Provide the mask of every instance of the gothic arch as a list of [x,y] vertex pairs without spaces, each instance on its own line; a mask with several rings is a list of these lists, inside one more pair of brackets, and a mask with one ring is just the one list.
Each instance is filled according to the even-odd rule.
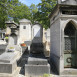
[[68,20],[63,23],[63,28],[62,28],[63,30],[63,32],[68,23],[72,23],[77,30],[77,22],[75,20],[71,19]]

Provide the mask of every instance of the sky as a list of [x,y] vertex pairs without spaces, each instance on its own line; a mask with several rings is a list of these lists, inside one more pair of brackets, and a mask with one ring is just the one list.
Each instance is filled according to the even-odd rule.
[[30,6],[32,3],[36,5],[42,1],[40,0],[19,0],[20,2],[26,4],[28,6]]

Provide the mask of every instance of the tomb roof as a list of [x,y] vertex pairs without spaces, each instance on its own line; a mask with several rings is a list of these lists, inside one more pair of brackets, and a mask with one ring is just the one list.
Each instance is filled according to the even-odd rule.
[[34,21],[34,24],[32,26],[39,24],[37,25],[42,26],[38,21]]
[[[66,10],[66,8],[70,9],[73,9],[74,6],[76,11],[77,9],[77,0],[57,0],[57,4],[54,8],[49,16],[50,19],[54,13],[59,9],[59,11],[61,7],[65,8]],[[72,7],[73,8],[71,8],[71,7]]]
[[18,22],[22,23],[20,22],[26,22],[31,23],[31,21],[27,19],[22,19]]
[[17,26],[19,25],[13,21],[8,20],[10,21],[5,21],[5,24],[13,24]]

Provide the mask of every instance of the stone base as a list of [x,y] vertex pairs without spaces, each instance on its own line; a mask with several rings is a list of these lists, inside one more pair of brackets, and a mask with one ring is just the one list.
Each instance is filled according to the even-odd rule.
[[77,69],[71,68],[66,68],[66,70],[65,68],[63,72],[61,72],[61,75],[70,75],[68,76],[72,75],[75,76],[76,75],[77,77]]
[[15,60],[14,62],[10,63],[0,63],[0,73],[9,73],[9,74],[13,73],[14,69],[15,71],[17,67],[17,64]]
[[17,68],[17,60],[18,60],[20,56],[18,51],[16,52],[6,52],[1,55],[0,56],[0,73],[3,73],[12,74],[14,70],[15,71]]
[[29,64],[34,65],[47,65],[48,63],[47,59],[43,58],[41,58],[29,57],[28,60],[28,64],[31,65]]
[[2,73],[0,73],[0,77],[19,77],[19,73],[20,69],[18,68],[16,68],[15,72],[14,70],[12,74]]
[[26,64],[25,67],[25,76],[30,77],[39,77],[44,75],[45,74],[50,74],[50,65],[49,64],[45,65],[30,65]]

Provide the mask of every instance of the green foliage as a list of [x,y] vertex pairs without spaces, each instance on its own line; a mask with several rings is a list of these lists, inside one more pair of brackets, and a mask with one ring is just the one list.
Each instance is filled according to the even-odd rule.
[[48,17],[51,12],[55,6],[57,2],[57,0],[41,0],[41,3],[38,4],[38,11],[35,15],[35,19],[37,15],[37,18],[38,16],[37,21],[39,21],[43,26],[44,27],[47,29],[49,27],[50,23],[50,22]]
[[43,77],[49,77],[49,74],[44,74]]
[[24,4],[20,3],[19,0],[4,0],[0,1],[0,28],[2,28],[2,29],[6,27],[5,25],[5,21],[13,19],[11,20],[14,20],[16,22],[17,22],[21,19],[23,18],[30,19],[31,19],[31,13],[29,7]]
[[6,0],[2,0],[1,2],[0,0],[0,28],[4,28],[5,27],[4,24],[5,26],[4,22],[7,18],[6,8],[7,4],[6,6]]
[[35,15],[38,11],[38,10],[37,6],[35,4],[31,4],[30,8],[29,6],[31,14],[31,20],[33,24],[35,20],[36,18],[37,20],[37,16],[35,19]]
[[16,4],[10,4],[10,8],[12,9],[8,10],[8,14],[11,19],[12,17],[14,21],[17,22],[21,19],[26,18],[26,19],[30,19],[31,14],[28,6],[26,6],[26,5],[19,2],[16,2]]
[[18,1],[20,0],[1,0],[0,3],[0,28],[2,28],[2,29],[6,27],[5,25],[5,21],[9,20],[13,20],[18,23],[20,22],[17,22],[21,19],[25,18],[31,20],[33,24],[35,20],[36,21],[39,21],[41,25],[42,23],[43,27],[48,28],[50,24],[48,16],[51,12],[53,8],[56,4],[56,0],[41,0],[41,4],[40,2],[37,6],[35,4],[31,4],[31,5],[29,8],[27,5],[23,4],[20,2]]

